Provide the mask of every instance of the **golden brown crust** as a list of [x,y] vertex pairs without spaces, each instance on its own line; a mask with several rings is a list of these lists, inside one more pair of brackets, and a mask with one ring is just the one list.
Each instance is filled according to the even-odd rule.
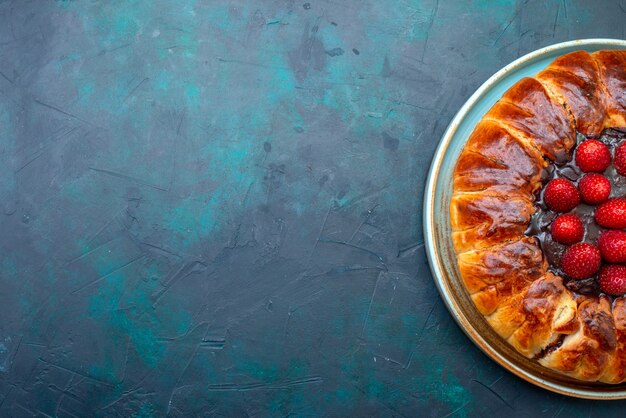
[[509,338],[525,321],[525,316],[523,312],[523,304],[525,293],[523,291],[512,295],[508,298],[502,300],[500,305],[496,311],[485,317],[490,326],[505,340]]
[[561,346],[539,361],[543,365],[563,372],[581,380],[598,380],[602,375],[609,364],[617,346],[617,341],[610,303],[607,297],[580,297],[579,299],[577,319],[580,327],[577,332],[566,337]]
[[541,251],[534,238],[520,237],[519,240],[507,242],[488,248],[463,252],[458,255],[458,266],[466,287],[471,295],[488,287],[503,282],[513,282],[517,281],[530,282],[543,274],[547,267]]
[[470,137],[463,152],[456,165],[454,175],[454,185],[456,191],[476,191],[494,188],[501,192],[518,192],[530,196],[540,188],[541,170],[548,164],[536,149],[529,147],[507,131],[504,127],[492,121],[487,120],[479,123]]
[[483,118],[496,121],[506,126],[512,131],[526,139],[531,145],[537,148],[550,160],[563,160],[576,141],[576,134],[573,120],[562,105],[552,100],[545,88],[540,82],[532,78],[528,77],[521,80],[508,90],[503,96],[490,110]]
[[605,50],[593,53],[592,56],[597,63],[600,75],[600,79],[604,87],[607,120],[604,125],[607,127],[617,127],[622,128],[626,127],[626,51]]
[[514,278],[505,277],[503,281],[490,285],[471,295],[473,301],[480,312],[485,316],[490,315],[503,306],[510,300],[512,296],[523,292],[532,283],[520,277]]
[[610,359],[609,363],[606,368],[604,373],[600,378],[601,381],[608,383],[616,383],[623,382],[626,378],[626,298],[620,297],[613,302],[612,310],[616,336],[616,346],[614,355]]
[[525,356],[537,359],[545,366],[580,379],[617,383],[626,381],[626,297],[616,299],[612,306],[606,297],[575,296],[564,286],[561,278],[547,272],[547,263],[535,239],[523,235],[534,209],[534,201],[540,188],[543,169],[552,161],[562,161],[571,157],[571,151],[576,142],[576,130],[588,136],[598,136],[606,127],[626,128],[626,51],[599,51],[592,54],[578,51],[561,57],[536,76],[522,79],[506,92],[477,125],[456,163],[453,180],[453,195],[450,202],[450,218],[459,271],[474,303],[495,331]]
[[495,193],[457,193],[452,197],[450,205],[451,226],[453,230],[453,241],[457,251],[462,252],[473,248],[475,249],[487,247],[521,237],[526,229],[531,216],[535,210],[533,203],[528,197],[512,193],[507,195]]
[[576,321],[576,303],[571,293],[563,286],[562,279],[550,273],[548,273],[531,284],[523,300],[523,313],[525,317],[525,321],[511,336],[508,340],[518,351],[528,357],[534,357],[551,344],[558,340],[560,335],[572,333],[579,327]]
[[519,351],[528,357],[535,357],[552,344],[559,340],[560,336],[573,333],[578,327],[576,319],[576,303],[570,292],[563,286],[561,278],[548,273],[529,284],[527,288],[503,301],[502,305],[493,313],[487,317],[487,321],[498,334],[505,339]]
[[470,151],[464,151],[457,161],[453,181],[453,186],[456,191],[483,191],[489,189],[495,192],[517,193],[519,191],[525,191],[527,195],[530,194],[537,189],[539,185],[533,185],[529,184],[526,178],[514,170],[509,170],[508,166],[504,164],[490,159],[480,154]]
[[587,136],[600,134],[605,125],[605,95],[604,88],[600,80],[598,65],[590,54],[584,51],[578,51],[563,56],[554,61],[548,68],[536,75],[537,79],[542,82],[547,89],[558,95],[564,105],[574,118],[577,130]]

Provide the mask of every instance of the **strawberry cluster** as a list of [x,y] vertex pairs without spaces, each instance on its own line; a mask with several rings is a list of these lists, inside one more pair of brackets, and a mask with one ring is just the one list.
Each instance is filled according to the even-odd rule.
[[[560,261],[562,271],[572,280],[588,279],[597,275],[599,287],[604,293],[612,295],[622,295],[626,293],[626,197],[611,197],[611,182],[602,173],[612,164],[619,175],[626,175],[626,142],[621,143],[615,150],[612,162],[610,148],[601,141],[590,139],[581,143],[576,150],[575,161],[580,170],[586,174],[576,184],[565,178],[557,178],[550,181],[543,190],[543,201],[549,209],[560,214],[553,222],[550,229],[553,240],[569,246],[564,252]],[[600,227],[605,228],[600,234],[597,243],[583,242],[586,234],[584,224],[579,216],[570,212],[582,202],[595,207],[594,220]]]

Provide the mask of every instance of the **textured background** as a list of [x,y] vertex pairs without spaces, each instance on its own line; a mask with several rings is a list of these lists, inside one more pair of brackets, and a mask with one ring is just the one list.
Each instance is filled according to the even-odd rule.
[[475,348],[454,323],[435,290],[423,250],[421,214],[424,178],[437,143],[453,114],[483,81],[505,64],[534,49],[560,41],[589,37],[625,38],[626,2],[599,1],[412,1],[408,0],[50,1],[0,0],[0,416],[330,416],[620,416],[626,402],[602,403],[570,399],[540,390],[510,375]]

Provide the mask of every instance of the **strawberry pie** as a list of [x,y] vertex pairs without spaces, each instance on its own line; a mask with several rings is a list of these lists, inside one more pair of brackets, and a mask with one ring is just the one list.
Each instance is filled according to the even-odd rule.
[[578,51],[560,57],[537,75],[522,79],[509,89],[476,126],[459,157],[454,172],[450,214],[453,241],[460,273],[465,286],[477,309],[496,332],[524,356],[534,359],[544,366],[577,379],[615,384],[626,381],[626,51],[606,50],[592,53]]

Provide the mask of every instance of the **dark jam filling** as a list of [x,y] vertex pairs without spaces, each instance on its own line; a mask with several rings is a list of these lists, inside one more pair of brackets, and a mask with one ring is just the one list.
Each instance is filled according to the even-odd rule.
[[[549,271],[564,278],[565,286],[576,293],[599,295],[601,292],[598,285],[597,276],[581,280],[570,280],[561,269],[560,261],[564,252],[568,246],[554,241],[550,233],[550,225],[559,214],[548,209],[543,201],[541,190],[535,201],[536,211],[532,218],[525,235],[536,237],[539,241],[543,252],[549,264]],[[571,157],[563,163],[555,163],[548,166],[542,176],[542,190],[549,181],[555,178],[565,178],[577,185],[579,180],[584,174],[575,163],[574,159]],[[600,234],[605,229],[597,224],[594,219],[594,210],[596,206],[587,205],[582,202],[570,212],[579,216],[584,224],[585,230],[583,241],[597,245],[597,241]],[[612,184],[611,197],[626,196],[626,177],[619,175],[611,164],[604,174]],[[605,129],[599,138],[595,138],[606,144],[611,150],[612,156],[615,147],[626,139],[626,132],[613,129]],[[578,132],[577,137],[577,145],[588,138]]]

